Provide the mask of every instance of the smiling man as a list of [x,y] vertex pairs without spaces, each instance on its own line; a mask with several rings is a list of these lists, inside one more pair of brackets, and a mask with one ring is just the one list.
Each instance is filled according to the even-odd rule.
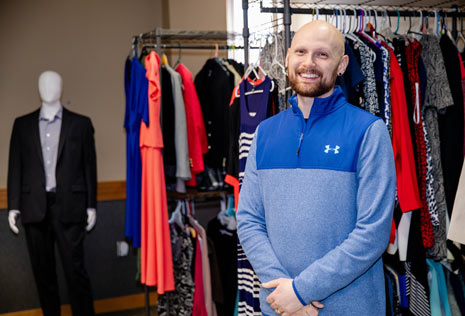
[[381,256],[388,244],[395,193],[395,172],[392,148],[388,132],[383,120],[348,103],[339,87],[335,85],[336,77],[344,73],[349,59],[344,53],[344,38],[336,28],[324,21],[314,21],[302,27],[295,35],[286,58],[289,80],[296,94],[290,98],[291,108],[261,123],[256,132],[249,154],[237,212],[239,239],[248,258],[262,283],[260,298],[263,315],[328,315],[335,316],[364,315],[371,316],[385,313],[385,289]]

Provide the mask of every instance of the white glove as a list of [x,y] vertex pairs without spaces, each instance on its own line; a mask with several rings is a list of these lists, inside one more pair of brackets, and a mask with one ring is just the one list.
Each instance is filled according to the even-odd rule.
[[16,223],[17,219],[20,215],[20,211],[18,210],[10,210],[8,214],[8,216],[9,226],[13,233],[18,234],[19,232],[19,230]]
[[95,225],[96,221],[96,209],[94,208],[88,208],[87,211],[87,224],[86,229],[87,231],[91,231]]

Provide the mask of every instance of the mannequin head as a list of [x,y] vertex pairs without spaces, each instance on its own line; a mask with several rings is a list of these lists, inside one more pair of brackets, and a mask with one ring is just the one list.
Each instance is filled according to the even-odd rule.
[[57,73],[53,71],[44,71],[40,76],[38,81],[39,93],[42,100],[44,104],[50,104],[59,103],[62,91],[62,80],[61,76]]

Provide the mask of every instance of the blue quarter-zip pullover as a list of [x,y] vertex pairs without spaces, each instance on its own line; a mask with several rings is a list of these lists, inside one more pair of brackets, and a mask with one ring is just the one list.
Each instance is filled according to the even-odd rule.
[[[261,282],[267,282],[281,277],[293,279],[294,290],[301,303],[306,305],[314,300],[321,301],[326,306],[320,310],[320,316],[377,315],[385,313],[385,290],[381,256],[387,246],[390,231],[395,192],[395,170],[391,144],[388,132],[382,120],[348,103],[338,85],[333,94],[326,98],[315,98],[307,123],[297,104],[296,95],[290,98],[291,108],[262,122],[256,132],[249,154],[237,212],[239,238],[246,254]],[[261,288],[260,296],[261,308],[264,315],[276,315],[274,311],[266,302],[266,298],[273,290]]]

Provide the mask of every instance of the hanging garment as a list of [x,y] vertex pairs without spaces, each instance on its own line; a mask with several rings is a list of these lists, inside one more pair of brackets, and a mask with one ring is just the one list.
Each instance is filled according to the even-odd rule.
[[384,60],[386,56],[386,52],[385,52],[383,47],[378,47],[378,45],[368,40],[362,36],[358,36],[377,57],[372,62],[374,69],[375,80],[377,97],[378,103],[378,112],[372,113],[384,119],[385,113],[385,102],[384,97],[385,95],[383,79],[385,70],[384,64]]
[[442,264],[431,259],[426,259],[428,267],[428,278],[430,289],[430,302],[431,316],[452,316],[450,308],[449,303],[447,292],[447,286],[445,277],[443,269]]
[[234,79],[234,87],[240,84],[240,82],[242,78],[238,71],[234,67],[232,63],[228,63],[230,62],[227,60],[223,60],[223,63],[231,73],[233,75]]
[[218,267],[214,269],[219,272],[219,280],[214,281],[213,296],[218,314],[218,316],[232,316],[233,314],[236,300],[237,288],[237,234],[236,230],[231,230],[226,226],[221,224],[221,222],[216,217],[209,221],[207,228],[207,235],[213,246],[212,250],[216,254],[217,266],[210,260],[211,265]]
[[453,316],[462,316],[457,300],[455,296],[453,288],[450,281],[450,275],[452,272],[447,269],[444,269],[446,280],[447,288],[447,292],[450,306],[451,312]]
[[[256,128],[260,122],[267,118],[268,105],[268,101],[270,97],[271,81],[270,77],[266,77],[263,82],[257,85],[254,85],[247,80],[243,81],[240,86],[240,123],[239,146],[239,180],[241,184],[244,174],[246,161]],[[261,90],[264,92],[249,95],[245,95],[246,92],[252,91],[253,90]]]
[[164,64],[161,68],[161,92],[162,96],[161,107],[161,124],[163,139],[163,157],[165,176],[165,181],[168,188],[174,190],[176,183],[176,166],[175,135],[175,112],[173,90],[171,76]]
[[[436,207],[438,216],[437,221],[439,225],[433,225],[435,240],[435,244],[432,248],[427,250],[429,256],[438,259],[442,259],[446,257],[446,217],[447,207],[445,197],[441,159],[441,154],[438,119],[438,112],[452,105],[453,101],[448,82],[443,58],[439,44],[439,40],[435,36],[429,35],[423,35],[420,41],[422,48],[421,57],[425,66],[428,77],[424,103],[422,111],[424,116],[424,127],[428,135],[428,140],[431,150],[431,154],[432,170],[427,170],[427,179],[433,178],[433,187],[427,197],[430,209]],[[434,205],[432,205],[432,198],[434,198]]]
[[[246,85],[245,81],[248,81],[247,85],[248,89],[263,90],[261,86],[268,77],[262,77],[264,78],[254,81],[247,79],[245,80],[233,91],[228,112],[228,139],[229,145],[227,163],[226,162],[227,168],[226,167],[227,174],[237,179],[241,179],[239,173],[244,170],[239,168],[240,155],[240,144],[239,146],[240,135],[242,131],[241,123],[242,117],[242,102],[240,97],[236,97],[236,95],[240,95],[241,84]],[[277,89],[273,89],[268,100],[266,111],[266,118],[271,116],[279,112],[278,105],[278,96]],[[252,115],[256,115],[253,112]],[[245,163],[244,159],[243,163]]]
[[458,242],[465,245],[465,191],[465,167],[462,167],[461,175],[454,203],[454,207],[447,236],[448,239]]
[[349,44],[347,40],[345,42],[345,53],[349,58],[349,62],[345,72],[344,72],[343,76],[338,76],[336,80],[336,84],[340,86],[343,91],[346,98],[348,102],[354,105],[360,106],[361,89],[360,86],[366,79],[361,69],[353,50]]
[[401,302],[401,293],[400,288],[399,277],[395,271],[391,268],[385,265],[384,264],[385,272],[385,279],[388,284],[389,288],[389,299],[391,314],[396,316],[401,314],[400,310]]
[[[461,80],[462,92],[464,103],[464,107],[465,109],[465,67],[463,63],[462,56],[459,52],[458,54],[459,62],[460,62],[461,72]],[[465,125],[464,127],[464,144],[463,149],[464,155],[465,157]],[[465,115],[465,110],[464,109],[464,116]],[[465,116],[464,117],[464,121],[465,120]]]
[[187,185],[192,186],[196,186],[196,181],[195,176],[204,170],[204,164],[203,155],[208,152],[208,143],[201,108],[192,78],[191,72],[181,63],[179,63],[175,70],[181,75],[183,87],[184,87],[183,94],[186,116],[187,133],[188,139],[189,157],[192,179],[187,182]]
[[261,49],[260,58],[260,64],[263,69],[267,75],[274,79],[277,85],[276,86],[278,91],[281,91],[278,96],[279,110],[282,111],[288,108],[289,106],[286,99],[286,95],[283,90],[287,88],[286,85],[287,79],[286,72],[281,66],[285,66],[285,59],[287,48],[285,48],[284,33],[285,32],[277,33],[272,42],[266,41],[265,46]]
[[408,296],[408,309],[416,316],[430,316],[429,295],[429,288],[427,278],[427,271],[425,251],[423,247],[421,228],[420,211],[413,211],[412,213],[411,223],[409,233],[407,260],[404,264],[406,272],[406,292]]
[[[266,77],[263,82],[255,86],[251,84],[248,80],[244,80],[239,87],[240,93],[240,124],[239,147],[239,182],[242,183],[248,154],[254,135],[256,129],[259,123],[268,117],[268,105],[271,97],[269,92],[271,88],[271,81],[269,77]],[[261,311],[260,306],[259,295],[261,284],[245,254],[239,242],[238,243],[238,286],[239,292],[238,315],[255,315]],[[255,90],[262,90],[262,93],[246,95],[246,93]]]
[[204,288],[203,279],[202,255],[202,251],[199,238],[198,236],[196,239],[195,266],[194,271],[194,277],[195,287],[194,294],[193,309],[192,316],[207,316],[207,310],[205,304]]
[[407,116],[407,110],[402,71],[396,58],[393,50],[389,48],[391,56],[390,61],[390,83],[392,127],[393,132],[392,136],[393,150],[396,164],[397,192],[399,202],[402,212],[408,212],[420,208],[422,204],[419,193],[413,150],[410,135],[410,129]]
[[448,80],[454,102],[452,106],[448,107],[446,111],[439,114],[439,126],[441,142],[441,154],[447,207],[450,218],[460,176],[460,172],[463,161],[463,150],[464,136],[462,132],[464,128],[464,107],[463,94],[461,88],[461,75],[457,49],[453,43],[447,35],[443,35],[440,40],[440,45],[444,60]]
[[209,255],[207,238],[205,229],[193,218],[189,218],[189,222],[198,233],[200,239],[201,249],[201,253],[202,257],[201,259],[203,279],[204,297],[204,303],[208,316],[214,315],[212,295],[211,278],[211,270],[209,260]]
[[353,47],[357,49],[360,55],[360,63],[362,71],[366,79],[363,83],[363,98],[362,103],[359,105],[371,113],[376,115],[380,112],[378,99],[378,95],[376,85],[375,71],[373,63],[373,56],[369,47],[365,44],[360,41],[357,41],[352,44]]
[[383,93],[384,113],[381,114],[385,122],[392,139],[392,125],[391,114],[392,116],[391,109],[390,84],[390,54],[388,50],[384,47],[380,47],[382,53],[383,73],[382,82],[383,80]]
[[170,75],[173,91],[175,114],[175,129],[174,136],[176,159],[176,174],[177,182],[176,191],[184,193],[185,189],[184,181],[190,180],[192,178],[190,169],[188,147],[188,141],[186,119],[186,112],[184,104],[182,86],[182,80],[180,75],[168,65],[164,65]]
[[158,305],[157,303],[158,316],[192,316],[194,290],[195,286],[191,271],[191,265],[193,257],[193,247],[191,238],[188,236],[186,231],[175,224],[170,225],[173,259],[173,265],[175,281],[175,290],[167,293],[158,295]]
[[418,70],[418,62],[421,51],[421,46],[419,42],[415,40],[405,47],[411,95],[411,101],[414,106],[414,110],[413,114],[415,119],[414,124],[415,137],[416,141],[418,177],[420,193],[420,197],[423,204],[420,210],[421,218],[421,228],[424,248],[431,248],[434,244],[434,236],[431,219],[426,200],[426,166],[427,168],[425,138],[423,128],[423,124],[421,112],[420,85],[420,80]]
[[125,84],[126,106],[124,126],[126,130],[126,161],[127,165],[126,172],[126,213],[125,236],[132,240],[132,244],[135,249],[141,247],[141,183],[142,171],[139,141],[141,121],[148,125],[149,124],[148,105],[148,82],[145,69],[136,58],[126,60],[125,71]]
[[142,162],[142,199],[141,232],[142,236],[141,247],[141,283],[150,286],[156,286],[159,294],[174,290],[174,284],[173,267],[170,234],[168,222],[168,212],[164,173],[162,153],[163,141],[160,124],[161,91],[159,74],[160,62],[159,56],[153,51],[144,59],[147,72],[146,76],[149,81],[149,126],[141,124],[140,142]]
[[195,78],[195,86],[202,109],[203,118],[206,125],[207,138],[209,147],[209,151],[204,158],[208,167],[213,168],[222,169],[225,158],[226,160],[228,146],[227,139],[227,118],[228,106],[232,92],[234,88],[234,76],[218,58],[212,58],[207,61]]

